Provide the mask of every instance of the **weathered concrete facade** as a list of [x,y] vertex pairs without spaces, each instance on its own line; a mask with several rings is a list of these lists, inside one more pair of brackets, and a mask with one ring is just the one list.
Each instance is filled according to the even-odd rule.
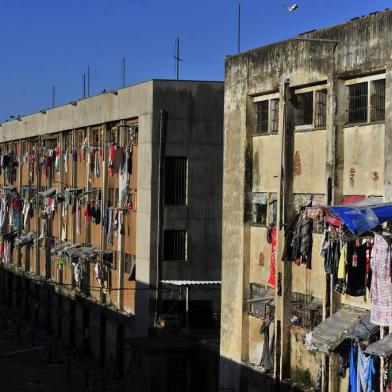
[[[42,229],[42,206],[34,205],[34,216],[30,217],[22,231],[35,233],[36,243],[13,250],[9,261],[2,265],[3,272],[1,286],[6,300],[22,308],[40,323],[58,333],[66,344],[73,345],[122,376],[131,368],[130,350],[125,350],[126,340],[154,335],[156,322],[167,311],[164,301],[176,301],[185,307],[181,288],[163,286],[160,280],[220,280],[223,134],[223,82],[205,82],[153,80],[23,117],[17,120],[2,123],[0,127],[0,147],[2,156],[14,152],[18,163],[14,182],[9,183],[4,169],[0,175],[0,192],[16,192],[27,198],[39,198],[38,193],[53,188],[60,194],[67,188],[81,189],[81,219],[70,206],[64,211],[59,203],[45,227],[45,239],[38,239]],[[68,260],[60,266],[57,255],[50,255],[50,249],[66,241],[85,246],[94,246],[98,251],[112,254],[114,261],[108,269],[101,287],[97,284],[93,263],[87,266],[87,287],[82,289],[75,285],[74,267]],[[166,170],[166,159],[180,158],[185,164],[180,183],[171,182],[184,189],[180,202],[168,203],[165,198],[171,173]],[[220,311],[220,290],[201,287],[189,296],[189,313],[193,314],[194,304],[206,304],[212,314]],[[131,150],[132,172],[126,185],[129,202],[120,204],[121,170],[118,153],[129,148],[129,132],[134,137]],[[180,250],[185,257],[177,258],[165,250],[166,231],[184,233],[185,241]],[[29,154],[35,151],[44,154],[57,148],[61,157],[59,168],[46,168],[41,159],[31,165]],[[118,225],[109,244],[104,227],[104,212],[107,205],[117,211]],[[102,217],[100,225],[85,219],[84,209],[89,202],[99,205]],[[90,152],[83,152],[86,145],[94,146],[101,174],[97,176],[92,168]],[[131,275],[128,257],[135,258],[135,274]],[[24,290],[16,290],[14,285],[22,285]]]
[[[324,271],[323,261],[319,253],[322,234],[313,234],[312,270],[281,262],[284,240],[284,231],[299,196],[318,198],[325,205],[340,203],[348,195],[377,196],[391,201],[392,80],[392,46],[391,42],[392,12],[386,11],[353,20],[341,25],[303,34],[295,38],[227,58],[225,64],[225,100],[224,143],[222,288],[221,363],[221,387],[251,391],[264,384],[266,378],[248,364],[260,362],[264,339],[260,333],[263,320],[247,313],[251,283],[268,286],[271,252],[271,246],[266,239],[268,221],[256,223],[252,220],[253,198],[260,193],[276,200],[277,254],[277,287],[275,291],[275,348],[273,376],[276,380],[293,379],[297,371],[309,369],[311,377],[315,380],[320,360],[325,362],[326,358],[309,354],[290,328],[291,308],[290,298],[294,292],[323,300],[323,319],[336,311],[340,301],[333,293]],[[350,122],[348,117],[349,85],[367,83],[369,89],[374,88],[375,80],[385,81],[385,119],[378,121],[370,112],[374,99],[369,99],[365,121]],[[278,110],[274,105],[276,126],[261,124],[262,132],[255,132],[258,126],[257,102],[268,101],[271,115],[271,100],[277,100]],[[312,119],[307,126],[295,125],[299,105],[297,95],[312,93]],[[336,363],[332,356],[323,379],[323,387],[333,391],[339,390]],[[366,299],[342,296],[341,301],[367,307]],[[316,122],[319,104],[327,109],[321,122]],[[253,387],[244,378],[249,376],[253,369]]]

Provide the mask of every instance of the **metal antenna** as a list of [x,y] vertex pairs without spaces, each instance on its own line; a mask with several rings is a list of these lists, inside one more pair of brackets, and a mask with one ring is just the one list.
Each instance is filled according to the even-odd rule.
[[126,83],[126,61],[125,56],[122,60],[122,87],[125,87]]
[[237,49],[238,55],[240,52],[240,46],[241,28],[241,0],[238,0],[238,15],[237,32]]
[[86,73],[83,73],[83,97],[85,100],[86,96]]
[[89,98],[90,94],[90,66],[88,66],[87,69],[87,95]]
[[175,41],[175,57],[174,55],[175,61],[176,79],[177,80],[179,80],[179,78],[180,62],[184,61],[180,58],[180,40],[178,37]]
[[55,89],[56,91],[54,84],[52,87],[52,106],[54,109],[55,105],[55,91],[56,93]]

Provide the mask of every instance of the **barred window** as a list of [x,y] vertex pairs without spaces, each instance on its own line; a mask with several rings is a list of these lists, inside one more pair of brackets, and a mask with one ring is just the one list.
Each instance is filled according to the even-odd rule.
[[279,99],[273,99],[271,100],[270,101],[270,132],[273,133],[278,132],[279,111]]
[[92,145],[95,147],[101,147],[102,145],[102,130],[100,129],[93,129],[92,132],[92,138],[91,136],[92,141]]
[[258,102],[255,103],[256,107],[256,129],[255,133],[258,134],[263,134],[268,133],[268,128],[269,102],[270,101],[267,100]]
[[313,125],[313,92],[307,92],[305,93],[301,93],[296,95],[296,118],[295,125],[299,126],[304,125]]
[[380,80],[374,80],[371,84],[371,95],[370,99],[371,111],[371,121],[385,121],[385,78]]
[[186,239],[187,235],[185,230],[164,230],[164,260],[173,261],[177,260],[186,261]]
[[327,103],[327,89],[323,90],[316,91],[316,107],[315,126],[318,127],[325,127],[326,125]]
[[165,205],[182,205],[186,204],[186,194],[187,172],[187,157],[166,157],[165,162]]
[[291,292],[291,323],[294,325],[298,325],[308,330],[312,329],[316,326],[321,323],[322,319],[322,302],[321,300],[310,295],[302,294],[303,293]]
[[362,83],[354,84],[348,86],[349,90],[348,92],[349,96],[348,121],[350,123],[360,123],[367,122],[368,118],[368,85],[367,81]]
[[188,391],[188,361],[186,357],[168,357],[167,360],[167,391],[174,392],[184,392]]

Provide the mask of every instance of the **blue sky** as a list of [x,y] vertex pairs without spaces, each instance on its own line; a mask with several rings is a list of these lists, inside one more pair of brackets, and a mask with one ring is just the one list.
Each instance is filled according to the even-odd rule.
[[[209,80],[223,80],[224,55],[237,53],[236,30],[238,0],[24,0],[0,0],[0,51],[0,120],[4,120],[11,115],[26,114],[51,106],[51,86],[56,85],[56,104],[62,104],[82,97],[82,76],[89,64],[91,71],[91,95],[121,86],[121,58],[126,57],[126,83],[131,84],[153,78],[174,78],[174,42],[177,36],[181,39],[181,56],[184,60],[180,70],[180,79]],[[282,5],[288,0],[241,0],[241,47],[243,51],[287,38],[306,31],[340,23],[353,17],[363,15],[392,6],[392,1],[380,0],[298,0],[299,8],[295,13],[288,13]]]

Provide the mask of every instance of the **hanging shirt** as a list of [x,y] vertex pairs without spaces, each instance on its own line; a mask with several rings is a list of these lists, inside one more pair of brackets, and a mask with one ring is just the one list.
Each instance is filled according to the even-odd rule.
[[358,351],[357,374],[357,392],[375,392],[375,382],[374,377],[376,373],[376,368],[375,364],[376,358],[373,356],[366,356],[360,347],[358,347]]
[[388,243],[383,236],[376,234],[374,238],[374,245],[372,250],[371,259],[372,278],[371,285],[371,323],[381,326],[388,326],[392,325],[392,286],[390,270],[390,249]]
[[351,296],[362,296],[366,294],[366,257],[367,243],[357,246],[355,241],[350,241],[347,245],[347,256],[346,260],[347,278],[347,289],[346,293]]

